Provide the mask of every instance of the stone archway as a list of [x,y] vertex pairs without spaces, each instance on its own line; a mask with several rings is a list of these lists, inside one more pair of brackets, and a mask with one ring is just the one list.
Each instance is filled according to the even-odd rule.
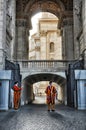
[[62,49],[63,55],[62,53],[63,59],[73,59],[74,57],[74,52],[73,35],[73,5],[73,1],[69,0],[58,0],[51,2],[53,1],[49,0],[45,2],[45,0],[41,1],[43,0],[38,1],[40,0],[26,1],[28,0],[18,1],[18,0],[16,1],[17,7],[17,15],[16,13],[17,23],[16,41],[17,47],[17,53],[15,59],[26,60],[28,60],[28,37],[29,33],[28,33],[31,28],[31,17],[35,14],[41,11],[45,12],[49,12],[54,14],[55,15],[59,18],[59,27],[61,28],[62,32]]
[[63,4],[59,1],[56,3],[53,1],[46,1],[46,3],[43,1],[37,1],[33,3],[31,7],[28,3],[26,6],[25,11],[26,16],[28,13],[30,17],[31,16],[32,16],[37,13],[41,11],[42,12],[48,12],[52,13],[58,17],[60,18],[60,17],[63,11],[64,13],[65,9],[65,8]]
[[[66,86],[67,88],[66,83],[66,79],[65,79],[63,75],[63,77],[57,74],[51,73],[39,73],[37,74],[28,75],[28,76],[24,78],[23,83],[23,91],[22,95],[23,95],[21,102],[21,104],[25,103],[24,104],[33,100],[33,84],[38,82],[45,81],[50,81],[51,80],[55,83],[59,85],[61,93],[60,91],[58,95],[64,104],[67,105],[67,90]],[[46,89],[46,86],[45,87]]]
[[16,36],[16,45],[17,49],[16,60],[28,60],[28,41],[27,41],[29,33],[28,33],[31,28],[31,17],[38,12],[40,12],[40,11],[53,13],[55,15],[59,18],[59,28],[61,29],[62,41],[62,56],[63,60],[73,60],[74,58],[74,46],[73,33],[74,35],[73,28],[73,0],[53,0],[53,3],[52,0],[47,0],[47,3],[46,0],[37,0],[29,1],[21,0],[19,1],[17,0],[17,12],[16,16],[17,22],[16,21],[17,25],[16,31],[17,29]]

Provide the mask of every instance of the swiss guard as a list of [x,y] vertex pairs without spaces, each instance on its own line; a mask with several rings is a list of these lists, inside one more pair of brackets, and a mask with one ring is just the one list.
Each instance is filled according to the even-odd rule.
[[21,89],[18,85],[18,81],[17,80],[14,84],[13,88],[14,92],[14,99],[13,100],[14,104],[14,108],[16,111],[19,107],[20,99],[22,87]]

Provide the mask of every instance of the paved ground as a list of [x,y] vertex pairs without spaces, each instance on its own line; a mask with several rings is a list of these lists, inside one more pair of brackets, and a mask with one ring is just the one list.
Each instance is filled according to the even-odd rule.
[[58,104],[60,105],[56,105],[56,111],[54,112],[47,112],[47,106],[44,104],[31,104],[21,107],[18,111],[12,110],[12,109],[6,112],[0,112],[0,130],[86,130],[86,111],[82,111],[74,110],[74,109]]

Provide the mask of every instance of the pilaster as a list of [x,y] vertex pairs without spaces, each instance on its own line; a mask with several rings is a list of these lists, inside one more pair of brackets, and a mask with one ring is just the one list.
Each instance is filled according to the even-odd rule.
[[16,18],[16,12],[15,14],[16,10],[16,1],[14,0],[10,1],[12,2],[12,8],[11,6],[12,10],[12,20],[11,27],[12,35],[11,48],[11,60],[15,59],[14,58],[14,53],[15,55],[14,49],[16,41],[16,22],[15,24]]
[[78,59],[80,55],[81,51],[80,47],[80,43],[78,38],[79,34],[81,31],[82,27],[81,26],[82,22],[81,17],[81,0],[76,1],[78,0],[74,0],[73,3],[73,14],[74,28],[74,53],[75,59]]
[[73,43],[74,45],[73,40],[73,19],[69,17],[67,17],[63,19],[62,26],[62,44],[63,48],[62,46],[63,50],[62,49],[63,53],[63,55],[62,53],[63,59],[69,60],[74,58],[74,48]]
[[25,19],[17,19],[16,24],[16,42],[15,51],[16,51],[15,55],[15,59],[18,60],[27,60],[28,58],[28,31],[29,31],[27,27],[27,20]]

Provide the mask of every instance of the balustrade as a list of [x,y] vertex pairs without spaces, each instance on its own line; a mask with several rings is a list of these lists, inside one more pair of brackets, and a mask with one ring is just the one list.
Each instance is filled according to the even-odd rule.
[[67,68],[67,66],[70,62],[71,64],[71,61],[69,62],[62,60],[53,60],[55,61],[47,60],[30,60],[32,61],[28,60],[30,61],[19,61],[18,63],[20,64],[20,68],[22,69],[35,70],[42,70],[40,71],[47,70],[45,71],[50,70],[56,70],[60,71],[68,69]]

